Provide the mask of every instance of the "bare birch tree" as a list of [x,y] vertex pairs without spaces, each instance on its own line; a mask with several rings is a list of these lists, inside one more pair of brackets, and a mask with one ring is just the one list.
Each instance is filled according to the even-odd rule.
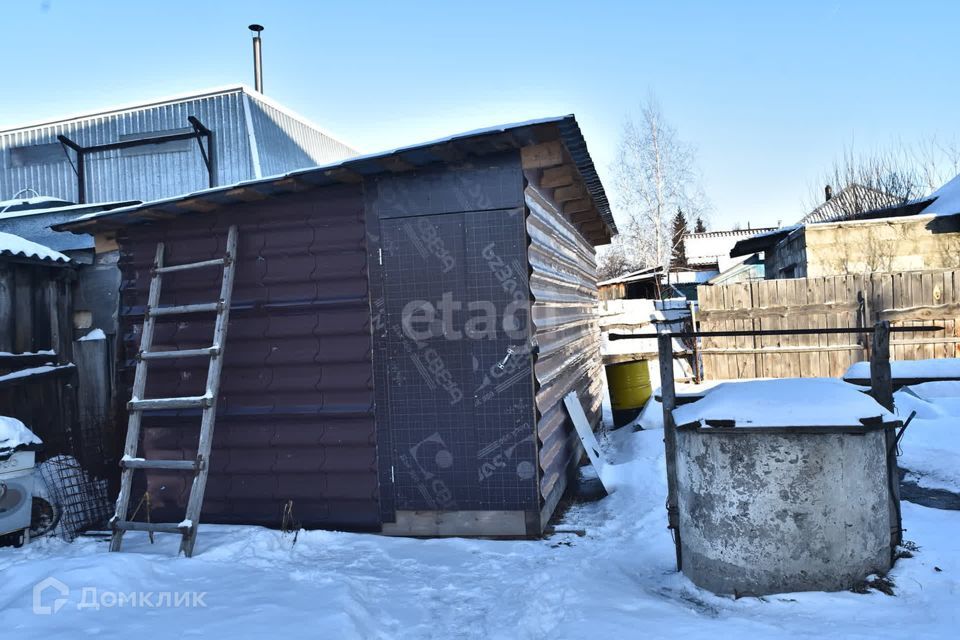
[[[812,195],[805,204],[811,210],[824,202],[824,186],[831,186],[834,197],[840,196],[833,205],[835,219],[845,217],[924,197],[960,173],[960,147],[955,140],[948,140],[932,137],[913,144],[898,142],[887,147],[867,152],[856,151],[852,146],[844,149],[841,154],[821,176],[821,182],[811,189]],[[843,191],[855,184],[868,189]]]
[[656,100],[650,97],[639,109],[639,119],[629,118],[624,123],[618,150],[617,160],[611,168],[614,178],[615,203],[628,222],[621,231],[621,241],[625,262],[636,268],[660,266],[668,269],[674,250],[673,243],[672,220],[679,208],[692,217],[704,217],[707,201],[700,184],[693,147],[680,139],[675,128],[666,121]]

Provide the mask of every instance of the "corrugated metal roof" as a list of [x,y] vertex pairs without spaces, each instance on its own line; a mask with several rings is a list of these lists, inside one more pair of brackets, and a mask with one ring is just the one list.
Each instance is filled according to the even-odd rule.
[[905,202],[904,198],[870,187],[854,183],[848,186],[831,198],[822,203],[801,219],[799,224],[840,221],[855,218],[859,214],[891,206],[901,205]]
[[368,176],[407,170],[450,161],[457,157],[480,156],[548,141],[560,140],[568,151],[580,174],[601,218],[613,236],[617,230],[604,189],[591,159],[581,132],[573,115],[496,126],[454,135],[440,139],[382,152],[350,158],[314,168],[296,171],[270,178],[242,182],[219,188],[199,190],[187,195],[163,199],[82,218],[57,228],[80,232],[96,227],[117,227],[170,218],[197,211],[209,211],[213,206],[262,198],[340,182],[355,183]]
[[138,201],[122,201],[113,203],[85,204],[69,204],[47,208],[38,208],[10,210],[0,214],[0,230],[20,236],[28,240],[41,244],[57,251],[70,251],[94,248],[94,238],[87,234],[74,234],[52,230],[52,226],[70,221],[85,213],[104,211],[138,203]]
[[[275,174],[313,166],[354,155],[354,151],[308,121],[242,85],[228,87],[115,108],[0,131],[0,200],[24,189],[73,201],[79,201],[73,151],[68,155],[56,137],[61,134],[85,147],[118,142],[131,136],[179,131],[190,127],[187,116],[195,116],[214,133],[215,184],[230,184],[261,177],[256,168],[263,158]],[[208,174],[195,140],[186,140],[156,145],[92,153],[85,161],[87,201],[156,200],[204,189],[209,183]]]
[[69,257],[40,244],[27,240],[19,236],[4,232],[0,232],[0,256],[39,262],[43,263],[64,264],[71,262]]

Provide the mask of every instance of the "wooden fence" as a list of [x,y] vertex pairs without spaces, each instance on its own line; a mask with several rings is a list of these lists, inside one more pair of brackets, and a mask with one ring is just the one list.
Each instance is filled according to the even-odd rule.
[[[943,331],[894,334],[891,340],[891,360],[908,360],[960,356],[960,270],[949,270],[771,280],[698,287],[699,309],[698,319],[700,331],[829,328],[842,327],[859,328],[871,325],[878,320],[890,320],[893,326],[939,325]],[[700,351],[705,379],[737,379],[759,377],[840,377],[853,362],[869,359],[870,338],[863,334],[836,335],[725,337],[703,338]]]

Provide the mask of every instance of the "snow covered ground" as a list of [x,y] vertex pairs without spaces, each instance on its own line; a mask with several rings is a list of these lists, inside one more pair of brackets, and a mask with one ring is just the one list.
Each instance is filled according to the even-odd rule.
[[894,394],[895,406],[901,420],[906,420],[912,411],[916,411],[916,416],[907,428],[901,442],[902,454],[898,462],[902,468],[909,470],[908,479],[916,481],[919,486],[934,489],[941,489],[960,494],[960,381],[943,381],[924,383],[903,388]]
[[[557,529],[582,529],[586,534],[560,533],[541,541],[419,540],[320,531],[300,532],[295,545],[292,535],[255,527],[202,526],[194,559],[176,558],[177,536],[159,536],[154,546],[142,535],[127,533],[124,553],[109,554],[104,539],[81,538],[71,544],[46,539],[24,549],[0,548],[0,628],[4,639],[110,637],[123,630],[139,640],[189,636],[315,638],[631,638],[635,637],[720,638],[822,637],[867,638],[953,638],[960,620],[960,514],[903,503],[906,538],[920,546],[912,558],[899,560],[892,572],[896,597],[878,593],[798,593],[736,600],[702,591],[674,571],[673,547],[666,528],[662,430],[635,432],[622,428],[604,441],[617,491],[602,501],[574,506]],[[51,576],[70,589],[57,613],[34,614],[33,586]],[[52,585],[36,604],[53,607],[58,594]],[[172,600],[197,606],[156,607],[165,591]],[[145,600],[134,607],[126,598],[132,591]],[[109,606],[77,608],[85,599]]]

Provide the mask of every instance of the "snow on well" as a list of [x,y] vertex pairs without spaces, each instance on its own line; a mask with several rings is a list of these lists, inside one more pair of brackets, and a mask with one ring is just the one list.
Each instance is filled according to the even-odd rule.
[[18,256],[65,263],[70,262],[69,257],[45,246],[25,239],[19,236],[4,232],[0,232],[0,254],[8,254],[16,257]]
[[0,416],[0,453],[7,452],[24,446],[42,444],[41,440],[19,420],[11,417]]
[[[960,358],[939,358],[935,359],[915,360],[904,360],[890,361],[892,378],[918,379],[955,378],[960,379]],[[867,360],[852,364],[844,375],[844,379],[870,380],[870,364]]]
[[79,339],[79,341],[103,340],[107,339],[103,330],[99,328],[95,328],[87,334]]
[[707,391],[703,399],[676,408],[672,413],[677,426],[699,422],[703,427],[706,420],[734,420],[737,426],[859,426],[862,419],[879,417],[887,419],[895,418],[872,398],[861,391],[859,387],[832,378],[807,378],[801,379],[761,380],[722,383]]

